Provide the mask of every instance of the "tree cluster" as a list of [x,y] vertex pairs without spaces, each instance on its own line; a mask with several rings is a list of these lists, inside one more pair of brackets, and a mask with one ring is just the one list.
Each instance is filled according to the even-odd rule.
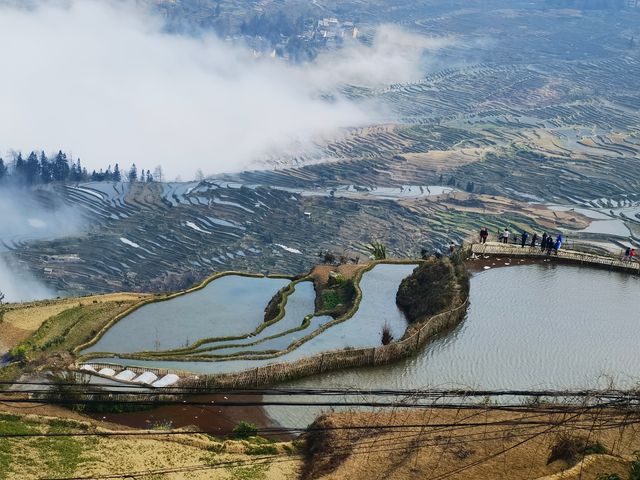
[[410,276],[402,281],[396,296],[396,302],[398,306],[405,314],[409,322],[416,322],[443,311],[451,307],[456,295],[466,296],[468,292],[468,278],[461,258],[439,258],[431,257],[417,267]]
[[[90,173],[82,164],[80,159],[74,161],[65,153],[60,151],[54,156],[50,158],[43,151],[38,154],[32,151],[25,160],[21,152],[14,154],[12,160],[7,163],[0,157],[0,181],[9,182],[20,185],[26,185],[47,184],[53,182],[62,182],[66,181],[77,182],[100,181],[112,181],[117,182],[127,178],[130,182],[153,182],[156,176],[148,170],[142,169],[139,174],[135,162],[127,173],[123,173],[117,162],[113,168],[109,165],[106,169],[94,170]],[[159,167],[156,171],[162,171]]]

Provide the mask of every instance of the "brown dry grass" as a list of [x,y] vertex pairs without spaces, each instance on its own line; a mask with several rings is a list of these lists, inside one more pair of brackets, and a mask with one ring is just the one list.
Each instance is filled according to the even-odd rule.
[[163,208],[164,206],[161,200],[162,188],[159,184],[154,182],[150,183],[136,182],[131,187],[127,195],[127,202],[135,203],[150,206],[155,206]]
[[[222,441],[200,434],[166,436],[159,432],[143,437],[119,436],[90,436],[76,437],[0,439],[0,478],[26,480],[47,477],[60,477],[75,476],[92,478],[107,475],[168,470],[194,470],[157,473],[151,473],[135,478],[152,479],[182,479],[203,480],[208,479],[269,480],[292,479],[297,478],[301,462],[299,455],[289,455],[284,451],[293,449],[290,443],[274,444],[280,453],[274,455],[251,455],[247,453],[252,445],[238,441]],[[20,419],[0,416],[0,431],[12,432],[18,430],[30,433],[71,433],[93,427],[85,422],[79,424],[61,423],[57,418],[29,415]],[[115,432],[100,428],[102,434]],[[229,465],[228,462],[241,462],[240,465]],[[251,465],[257,462],[264,465]]]
[[11,348],[24,340],[41,326],[46,320],[80,304],[100,304],[108,302],[121,302],[134,303],[147,297],[145,294],[123,293],[113,293],[115,294],[96,295],[81,297],[77,297],[7,305],[0,331],[0,343],[7,348]]
[[[528,204],[511,200],[505,197],[486,195],[469,194],[464,192],[459,192],[427,200],[437,202],[452,211],[489,215],[518,214],[534,220],[539,225],[550,229],[561,228],[568,228],[574,230],[580,230],[586,228],[592,221],[581,214],[574,211],[567,211],[563,212],[551,210],[544,205],[534,204]],[[452,199],[456,201],[463,201],[471,199],[482,202],[482,206],[468,206],[448,201]],[[402,203],[406,205],[419,204],[422,200],[403,200]]]
[[347,279],[353,279],[358,271],[366,268],[367,264],[344,264],[340,265],[318,265],[314,267],[310,274],[315,284],[318,285],[323,286],[327,284],[330,272],[336,272],[342,274]]
[[[243,454],[213,453],[205,448],[173,441],[145,439],[130,439],[100,438],[92,449],[97,453],[101,451],[102,455],[93,456],[92,460],[80,466],[75,474],[81,476],[105,475],[117,472],[130,472],[181,468],[207,464],[213,466],[217,463],[228,462],[246,462],[259,461],[260,457]],[[229,467],[223,466],[213,469],[189,472],[164,473],[155,478],[170,479],[189,479],[196,480],[253,478],[257,480],[265,480],[296,479],[301,461],[297,458],[282,456],[279,461],[252,469],[250,463],[243,467]],[[153,478],[150,474],[147,478]]]
[[[552,480],[567,479],[593,480],[601,473],[619,473],[624,478],[634,451],[640,449],[640,438],[637,425],[590,432],[594,422],[594,417],[580,417],[584,431],[567,426],[492,425],[477,427],[455,427],[456,422],[490,422],[523,419],[527,415],[537,415],[537,418],[561,422],[572,414],[557,415],[504,412],[485,410],[431,410],[376,414],[333,414],[323,423],[333,426],[392,424],[397,425],[421,425],[450,424],[452,427],[406,428],[395,432],[339,430],[329,431],[319,443],[318,455],[305,468],[305,479],[339,480],[347,478],[351,480],[416,479],[420,478],[458,480],[499,479],[509,480],[538,479]],[[552,447],[562,432],[587,437],[590,443],[600,442],[607,450],[608,454],[594,454],[568,462],[561,459],[547,464]]]
[[410,164],[422,166],[428,166],[438,171],[447,171],[454,167],[462,166],[468,164],[481,160],[485,154],[495,151],[489,147],[483,147],[481,148],[462,148],[443,151],[435,150],[427,152],[411,153],[402,155]]

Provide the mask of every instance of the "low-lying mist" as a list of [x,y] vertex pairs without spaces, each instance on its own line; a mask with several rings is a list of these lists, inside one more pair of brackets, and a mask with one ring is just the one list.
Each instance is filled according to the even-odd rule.
[[61,203],[55,195],[51,195],[46,191],[23,188],[2,184],[0,188],[0,210],[1,214],[0,229],[0,251],[14,247],[25,241],[34,240],[59,238],[79,233],[85,226],[85,222],[79,209]]
[[33,300],[53,297],[57,294],[16,262],[11,260],[11,254],[6,252],[26,241],[59,238],[80,233],[87,225],[79,209],[58,203],[54,195],[50,195],[45,191],[41,191],[4,185],[0,185],[0,253],[6,256],[0,258],[0,289],[5,295],[5,301],[11,302]]
[[[151,169],[161,163],[169,180],[179,175],[189,179],[198,168],[206,174],[242,169],[267,152],[286,151],[290,145],[305,145],[314,137],[331,135],[341,128],[372,124],[385,115],[377,107],[348,100],[338,93],[345,83],[371,86],[415,80],[423,75],[430,54],[453,43],[453,38],[431,38],[412,34],[392,26],[380,26],[368,46],[356,41],[347,42],[342,49],[321,55],[311,64],[293,65],[278,59],[255,57],[249,49],[224,41],[212,34],[188,36],[167,33],[162,19],[128,3],[106,0],[32,1],[30,9],[8,4],[0,5],[0,44],[11,46],[0,53],[4,74],[0,76],[0,103],[4,112],[0,119],[0,150],[63,149],[82,159],[88,169],[118,163],[123,169],[135,162],[138,168]],[[327,102],[325,93],[331,93],[332,100]]]
[[44,283],[37,279],[28,271],[18,267],[0,257],[0,291],[5,294],[4,302],[19,302],[37,300],[55,297],[56,293],[47,287]]

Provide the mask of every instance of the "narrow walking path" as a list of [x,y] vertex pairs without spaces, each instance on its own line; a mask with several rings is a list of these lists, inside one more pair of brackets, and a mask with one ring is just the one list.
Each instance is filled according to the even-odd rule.
[[472,253],[479,255],[487,255],[492,256],[499,255],[513,257],[544,258],[551,258],[567,262],[585,264],[633,273],[640,274],[640,262],[632,261],[624,261],[618,258],[602,256],[573,250],[560,249],[557,255],[553,252],[549,255],[538,247],[522,246],[511,244],[506,244],[495,242],[488,242],[484,244],[476,243],[472,244]]

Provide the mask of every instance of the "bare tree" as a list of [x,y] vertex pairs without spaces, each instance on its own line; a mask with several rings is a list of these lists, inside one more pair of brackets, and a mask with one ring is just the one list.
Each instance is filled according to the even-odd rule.
[[162,167],[159,164],[154,170],[153,175],[153,179],[157,182],[162,183],[164,178]]

